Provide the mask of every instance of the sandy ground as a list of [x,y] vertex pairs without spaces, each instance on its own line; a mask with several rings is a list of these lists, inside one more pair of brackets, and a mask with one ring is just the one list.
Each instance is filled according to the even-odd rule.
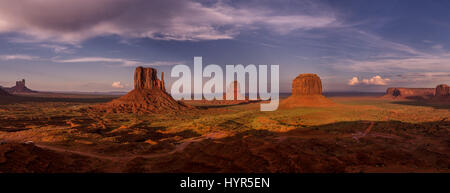
[[336,105],[332,107],[313,107],[280,109],[276,112],[267,113],[258,111],[259,103],[208,107],[203,105],[201,109],[194,112],[183,112],[172,114],[152,114],[144,115],[122,114],[100,114],[88,108],[102,102],[106,98],[101,98],[97,101],[85,101],[74,98],[61,101],[39,99],[30,101],[10,102],[0,106],[0,172],[164,172],[285,172],[289,173],[370,172],[450,172],[450,132],[449,107],[415,103],[411,101],[395,101],[365,96],[363,97],[334,97],[330,98]]

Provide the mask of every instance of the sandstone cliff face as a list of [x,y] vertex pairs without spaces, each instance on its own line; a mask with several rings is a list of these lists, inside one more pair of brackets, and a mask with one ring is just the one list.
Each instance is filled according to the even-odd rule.
[[436,87],[435,96],[440,97],[449,97],[450,95],[450,88],[449,86],[445,84],[441,84]]
[[322,83],[320,77],[315,74],[301,74],[293,80],[292,87],[292,95],[296,96],[297,95],[303,96],[306,95],[322,95]]
[[319,76],[315,74],[301,74],[293,80],[292,89],[292,95],[286,99],[282,101],[280,106],[285,108],[304,107],[320,107],[331,106],[335,105],[334,103],[322,95],[322,84],[321,80]]
[[435,95],[435,90],[437,89],[431,88],[388,88],[386,92],[386,93],[385,97],[396,98],[412,98],[416,97],[423,98],[431,97]]
[[162,81],[157,78],[157,70],[152,68],[137,67],[135,71],[134,80],[134,84],[135,88],[127,94],[119,98],[112,101],[106,105],[105,110],[110,112],[127,113],[152,113],[175,112],[190,109],[194,108],[181,102],[177,101],[170,96],[166,91],[163,76],[164,78],[164,74],[161,74]]
[[164,91],[165,91],[164,79],[164,75],[162,72],[161,77],[162,81],[157,78],[157,70],[152,68],[149,68],[137,67],[135,71],[134,80],[134,88],[139,90],[140,89],[160,89]]

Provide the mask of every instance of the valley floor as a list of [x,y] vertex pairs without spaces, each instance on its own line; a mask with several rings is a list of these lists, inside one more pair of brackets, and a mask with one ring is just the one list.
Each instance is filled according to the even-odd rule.
[[329,107],[315,107],[282,109],[272,112],[260,112],[258,103],[235,105],[203,106],[195,111],[160,114],[133,114],[101,113],[89,107],[109,100],[113,97],[81,97],[73,96],[66,100],[51,98],[35,100],[13,100],[0,104],[0,172],[212,172],[286,172],[290,173],[359,172],[450,172],[450,106],[443,104],[432,104],[415,101],[405,101],[391,100],[368,96],[350,97],[329,97],[337,105]]

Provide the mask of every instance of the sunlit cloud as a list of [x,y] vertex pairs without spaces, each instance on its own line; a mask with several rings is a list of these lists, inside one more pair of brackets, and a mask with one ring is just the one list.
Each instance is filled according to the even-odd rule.
[[112,85],[113,88],[124,88],[125,86],[119,81],[115,81],[117,82],[113,82]]
[[359,85],[387,85],[390,80],[389,78],[382,78],[381,76],[377,75],[367,79],[358,80],[360,79],[357,77],[353,77],[350,81],[349,79],[348,85],[352,86]]
[[359,77],[353,77],[353,78],[349,80],[348,85],[351,85],[352,86],[360,84],[360,82],[358,78]]

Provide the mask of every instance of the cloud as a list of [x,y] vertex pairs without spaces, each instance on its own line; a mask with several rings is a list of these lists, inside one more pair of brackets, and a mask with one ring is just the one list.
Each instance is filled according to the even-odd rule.
[[348,85],[352,85],[351,86],[360,84],[360,82],[358,78],[359,77],[353,77],[350,81],[349,79]]
[[122,82],[118,81],[117,82],[113,82],[112,85],[113,88],[124,88],[125,86],[120,83]]
[[138,61],[124,59],[118,58],[113,58],[95,57],[82,57],[84,58],[79,58],[60,60],[55,60],[55,62],[60,63],[115,63],[119,64],[123,66],[136,66],[140,64]]
[[41,44],[40,47],[52,49],[55,53],[74,53],[74,51],[69,48],[70,47],[58,45],[52,44]]
[[39,57],[27,55],[16,54],[18,55],[0,55],[0,60],[32,60],[39,59]]
[[44,1],[26,0],[18,1],[0,0],[0,32],[17,32],[41,41],[49,41],[71,43],[75,44],[92,37],[108,35],[117,35],[128,38],[149,38],[165,40],[205,40],[232,39],[243,30],[264,28],[282,34],[301,29],[306,30],[316,28],[328,27],[336,22],[336,18],[332,13],[318,9],[315,13],[284,14],[271,8],[248,8],[232,6],[222,2],[204,4],[195,1],[161,0],[94,0],[48,0]]
[[432,55],[411,57],[405,58],[383,59],[369,61],[345,60],[346,65],[342,65],[341,67],[352,71],[356,71],[360,72],[364,71],[369,72],[397,72],[420,71],[428,71],[431,69],[438,69],[441,71],[450,71],[450,54],[445,54],[441,55]]
[[370,85],[387,85],[387,81],[388,82],[391,80],[387,78],[384,78],[384,79],[380,76],[375,76],[369,79],[364,79],[361,81],[365,84]]
[[391,80],[388,78],[382,78],[381,76],[377,75],[378,76],[373,76],[373,77],[369,79],[365,79],[359,80],[359,78],[357,77],[353,77],[350,81],[349,79],[348,85],[352,86],[364,84],[365,85],[387,85],[387,83]]
[[167,66],[179,64],[183,64],[183,62],[167,61],[163,61],[145,62],[141,62],[139,61],[120,58],[116,58],[96,57],[84,57],[82,58],[65,59],[61,60],[54,60],[54,62],[59,63],[107,63],[118,64],[122,66],[130,67],[135,66]]

